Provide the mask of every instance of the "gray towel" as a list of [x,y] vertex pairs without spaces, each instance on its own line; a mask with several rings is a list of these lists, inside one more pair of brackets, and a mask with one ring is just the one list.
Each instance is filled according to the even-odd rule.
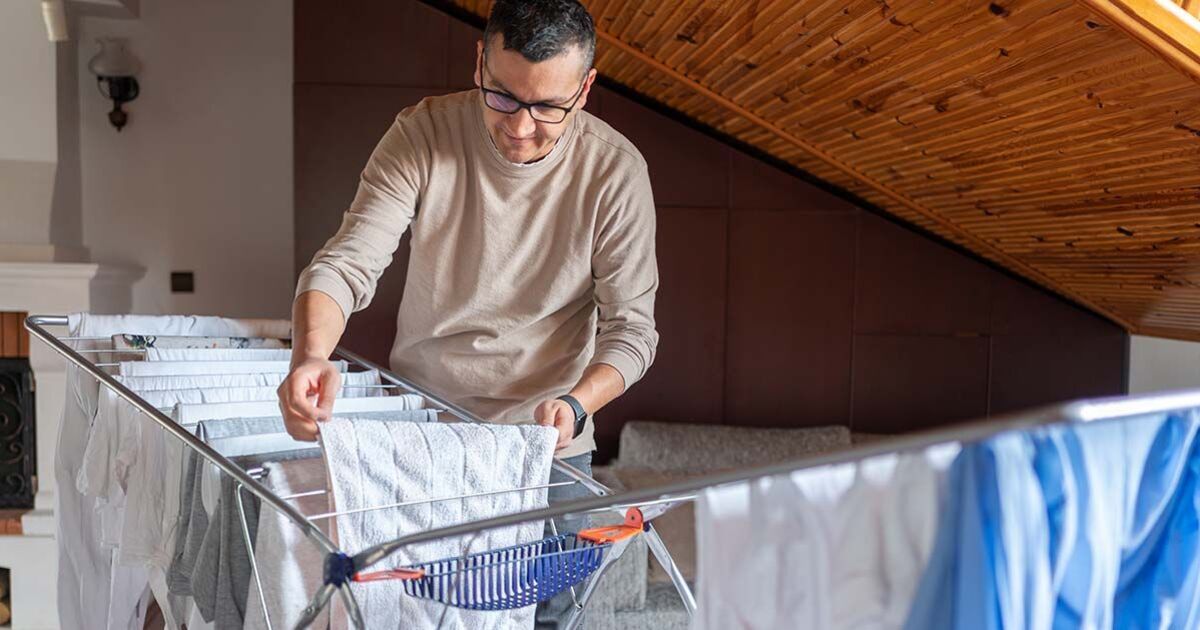
[[[356,418],[342,418],[322,426],[321,443],[328,469],[331,511],[342,511],[407,501],[455,496],[547,484],[557,433],[551,428],[535,426],[429,423],[388,423]],[[333,536],[341,548],[350,555],[376,544],[428,529],[544,507],[546,503],[546,491],[514,492],[336,516]],[[369,628],[435,628],[469,630],[532,628],[534,607],[495,612],[469,611],[407,596],[398,580],[352,584]],[[534,541],[542,537],[544,522],[534,522],[507,528],[488,530],[474,536],[435,541],[406,548],[367,571],[404,566]],[[335,604],[334,627],[346,627],[345,613]]]
[[[192,593],[196,606],[204,620],[214,623],[215,630],[240,630],[243,626],[251,572],[247,548],[235,496],[237,484],[231,477],[223,475],[221,481],[221,494],[214,520],[207,529],[192,576]],[[259,514],[259,499],[244,491],[242,498],[250,540],[256,537]]]

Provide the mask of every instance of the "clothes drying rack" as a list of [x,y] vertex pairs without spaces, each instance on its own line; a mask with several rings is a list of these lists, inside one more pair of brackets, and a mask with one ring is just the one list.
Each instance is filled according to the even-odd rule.
[[[308,516],[301,513],[283,497],[272,492],[260,480],[262,470],[246,470],[214,449],[202,439],[149,403],[103,369],[104,365],[85,357],[83,353],[102,352],[125,354],[125,350],[77,351],[46,328],[68,326],[68,317],[64,315],[30,315],[25,322],[25,327],[34,336],[78,368],[109,389],[224,474],[229,475],[236,484],[235,501],[240,516],[242,533],[248,550],[253,549],[242,500],[242,492],[248,492],[277,511],[299,528],[302,534],[332,559],[351,560],[313,522],[335,514]],[[358,628],[366,628],[356,600],[349,586],[350,576],[374,564],[404,546],[389,546],[385,552],[376,546],[354,556],[353,565],[346,564],[347,573],[330,577],[327,563],[325,584],[318,589],[304,615],[302,626],[310,624],[325,607],[335,592],[339,593],[351,622]],[[422,397],[441,413],[447,413],[462,421],[476,423],[485,422],[469,411],[420,386],[412,383],[353,352],[339,347],[332,358],[344,360],[365,370],[375,370],[393,387]],[[648,501],[642,507],[647,508],[643,536],[649,550],[670,577],[689,615],[695,611],[695,601],[690,588],[665,545],[649,520],[674,506],[676,502]],[[597,571],[579,596],[571,589],[574,604],[565,623],[566,628],[577,628],[597,584],[605,569],[621,555],[616,553]],[[566,462],[555,457],[551,467],[571,480],[568,484],[579,484],[597,498],[611,497],[611,490]],[[259,596],[263,597],[261,579],[251,551],[250,558],[253,578],[258,585]],[[546,489],[559,483],[510,490],[514,492]],[[591,511],[622,511],[632,506],[614,506]],[[554,530],[553,519],[546,518],[549,527]],[[269,615],[265,623],[273,628]],[[443,498],[426,501],[433,502],[451,499]],[[263,602],[264,614],[268,606]]]
[[[253,476],[212,449],[43,328],[67,324],[65,316],[29,316],[25,326],[36,337],[114,391],[260,499],[289,518],[332,558],[346,561],[336,576],[329,573],[306,611],[305,620],[310,622],[329,602],[335,592],[339,593],[353,622],[363,628],[361,615],[348,585],[348,575],[372,566],[405,547],[436,540],[474,534],[485,530],[562,517],[585,515],[637,507],[648,508],[657,514],[709,488],[824,466],[852,463],[877,456],[922,449],[951,442],[972,443],[1003,433],[1059,424],[1120,420],[1167,412],[1200,409],[1200,389],[1084,400],[1054,404],[906,435],[826,453],[800,457],[776,463],[701,476],[645,489],[614,493],[573,467],[556,460],[553,466],[588,489],[595,496],[563,502],[549,507],[416,532],[369,548],[347,557],[315,526],[292,506],[260,484]],[[695,612],[694,596],[650,522],[644,524],[648,547],[669,574],[689,614]],[[369,369],[378,369],[385,380],[423,396],[466,421],[479,421],[472,414],[435,396],[351,352],[338,349],[340,357]],[[571,615],[570,625],[577,624],[600,574],[591,580]]]

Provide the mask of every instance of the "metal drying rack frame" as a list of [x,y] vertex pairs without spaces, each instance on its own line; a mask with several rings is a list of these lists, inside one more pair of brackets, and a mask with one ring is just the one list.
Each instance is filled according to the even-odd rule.
[[[1003,433],[1061,424],[1119,420],[1175,411],[1200,410],[1200,389],[1092,399],[1060,403],[919,432],[826,453],[800,457],[777,463],[702,476],[654,487],[612,494],[607,488],[573,468],[556,460],[553,466],[590,489],[596,496],[564,502],[550,507],[418,532],[369,548],[349,558],[354,571],[367,568],[406,546],[535,521],[643,506],[666,509],[677,502],[693,499],[696,493],[708,488],[824,466],[851,463],[875,456],[922,449],[950,442],[971,443]],[[245,472],[178,425],[42,328],[43,325],[66,325],[66,316],[30,316],[25,323],[30,332],[121,396],[264,501],[294,521],[306,535],[333,556],[341,554],[332,542],[300,513]],[[690,589],[651,525],[646,539],[651,551],[668,571],[690,615],[696,608]],[[432,395],[351,352],[339,349],[340,356],[371,369],[377,369],[388,382],[409,388],[468,421],[479,421],[471,414]],[[361,622],[354,598],[345,582],[335,586],[327,581],[315,596],[309,611],[315,616],[337,590],[341,594],[354,621]],[[586,602],[586,597],[576,610],[577,618]]]
[[[243,535],[248,549],[253,549],[244,517],[242,490],[248,492],[295,524],[308,540],[323,550],[327,557],[346,557],[324,533],[285,499],[270,491],[252,474],[226,457],[106,372],[95,362],[48,331],[45,327],[66,327],[69,319],[64,315],[31,315],[26,318],[25,327],[34,336],[78,368],[112,391],[218,469],[231,477],[238,487],[235,497],[242,520]],[[365,369],[378,371],[383,379],[400,388],[421,396],[437,407],[465,422],[480,423],[484,421],[470,412],[344,348],[335,349],[335,356]],[[361,613],[347,580],[330,580],[327,574],[325,582],[314,595],[311,605],[305,610],[301,626],[310,623],[329,602],[334,592],[339,593],[352,622],[359,628],[366,628]],[[647,521],[644,534],[649,549],[670,577],[689,615],[694,612],[696,604],[689,586],[652,524]],[[555,458],[552,467],[593,494],[592,500],[604,500],[614,496],[610,489],[567,463]],[[353,557],[353,572],[367,568],[408,544],[401,540],[370,548]],[[603,575],[598,573],[591,580],[582,597],[578,598],[565,625],[573,629],[581,620],[596,583]],[[613,497],[606,508],[593,508],[590,512],[619,510],[628,507]],[[665,511],[675,502],[647,501],[657,514]],[[552,517],[531,517],[516,522],[544,520],[552,524]],[[251,554],[252,573],[257,583],[259,576]],[[490,527],[484,525],[474,531],[481,531]],[[264,595],[259,583],[259,597]],[[521,516],[515,513],[505,518]]]

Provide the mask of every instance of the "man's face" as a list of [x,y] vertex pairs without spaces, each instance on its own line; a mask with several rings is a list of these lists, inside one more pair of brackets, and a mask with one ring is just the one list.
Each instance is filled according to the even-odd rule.
[[584,66],[584,56],[579,46],[573,46],[560,55],[538,63],[529,62],[519,52],[503,49],[503,35],[495,35],[485,57],[483,42],[477,43],[476,85],[505,94],[525,103],[569,107],[574,102],[573,110],[558,124],[535,120],[527,107],[506,115],[489,107],[480,98],[485,124],[495,146],[506,159],[514,163],[525,163],[538,160],[550,153],[559,137],[568,129],[572,119],[585,104],[596,72]]

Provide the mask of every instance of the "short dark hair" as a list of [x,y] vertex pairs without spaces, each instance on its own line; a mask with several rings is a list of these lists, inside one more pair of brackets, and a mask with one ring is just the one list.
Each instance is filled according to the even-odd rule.
[[505,49],[518,51],[523,57],[532,62],[540,62],[565,52],[570,46],[577,45],[583,50],[586,68],[591,68],[595,51],[595,29],[593,20],[585,7],[576,0],[497,0],[492,8],[484,34],[485,47],[494,35],[503,35]]

